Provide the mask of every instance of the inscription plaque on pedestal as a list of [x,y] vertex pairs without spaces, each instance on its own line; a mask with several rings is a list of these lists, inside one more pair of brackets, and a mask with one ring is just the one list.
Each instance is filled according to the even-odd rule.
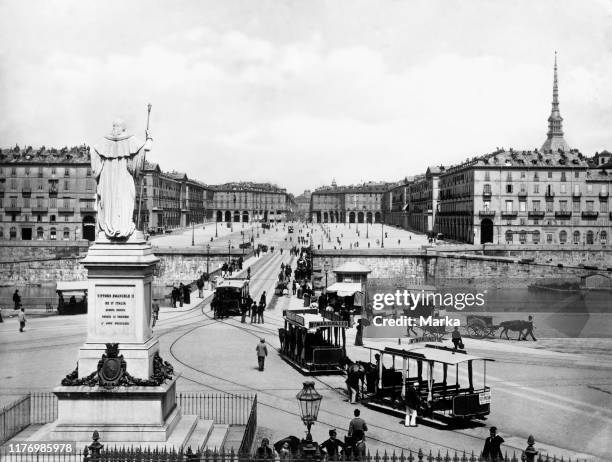
[[95,334],[100,337],[121,335],[129,335],[133,333],[134,327],[135,299],[135,285],[117,286],[108,286],[100,285],[96,286],[95,301]]

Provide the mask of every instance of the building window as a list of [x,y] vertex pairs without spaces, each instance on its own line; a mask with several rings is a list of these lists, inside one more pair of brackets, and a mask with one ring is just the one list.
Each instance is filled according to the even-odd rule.
[[484,184],[484,192],[485,194],[489,194],[490,196],[491,192],[491,185],[489,184]]
[[533,187],[533,191],[535,194],[539,194],[539,184],[534,184]]
[[513,240],[513,235],[512,231],[508,230],[505,234],[505,239],[507,244],[512,244]]
[[594,243],[594,235],[593,231],[589,230],[586,234],[586,244],[591,245]]
[[52,227],[50,230],[50,239],[52,240],[56,240],[57,236],[56,235],[56,228]]
[[28,176],[30,175],[30,167],[28,166],[26,167],[25,168],[25,175]]
[[608,202],[600,202],[600,212],[603,213],[608,213]]
[[560,211],[567,211],[567,200],[563,200],[559,201],[559,207]]
[[538,172],[535,172],[534,175],[534,181],[539,181],[539,177]]
[[511,200],[507,200],[505,204],[506,204],[505,212],[512,212],[513,210],[513,201]]
[[92,172],[91,167],[87,167],[86,174],[87,177],[91,177]]
[[600,233],[600,242],[602,245],[606,245],[607,243],[607,232],[604,230],[603,229]]
[[17,171],[16,167],[11,167],[11,176],[15,176],[17,175]]
[[536,230],[532,235],[532,240],[533,244],[539,244],[540,240],[540,232]]
[[525,212],[527,207],[526,208],[527,202],[525,201],[519,201],[519,211],[521,212]]
[[548,173],[548,178],[551,179],[553,178],[553,172],[551,171],[546,172]]
[[553,234],[551,233],[547,233],[546,236],[546,243],[548,244],[552,244],[553,242]]
[[580,185],[578,184],[574,184],[574,194],[578,194],[579,196],[580,192]]
[[507,184],[506,187],[506,193],[512,193],[513,191],[513,185],[511,184]]
[[579,177],[579,172],[577,171],[574,172],[574,176],[577,180]]
[[490,209],[490,201],[484,201],[484,209],[485,211],[489,211]]
[[590,201],[586,201],[586,210],[590,212],[594,211],[594,201],[592,201],[588,200]]
[[9,239],[12,240],[16,240],[17,236],[17,229],[16,227],[12,227],[10,228],[10,232]]
[[67,227],[66,226],[63,230],[63,240],[69,240],[70,238],[70,229]]
[[56,174],[56,167],[54,166],[52,167],[51,168],[51,174],[54,175]]
[[580,201],[573,201],[573,212],[575,213],[579,213],[580,211]]
[[565,182],[566,180],[566,174],[565,172],[561,172],[561,182]]
[[561,244],[565,244],[567,241],[567,233],[565,230],[561,230],[559,234],[559,241]]
[[521,171],[520,174],[520,178],[524,178],[526,177],[526,173],[523,171]]
[[507,181],[510,182],[512,181],[512,176],[511,172],[507,172]]
[[56,223],[56,215],[50,215],[50,222],[54,223],[55,221]]
[[0,227],[0,239],[4,239],[4,231],[2,227]]
[[44,231],[42,227],[38,227],[37,230],[37,239],[39,240],[43,240],[44,238]]
[[579,244],[580,242],[580,232],[576,230],[573,234],[573,243],[575,244]]
[[562,194],[566,194],[567,192],[566,184],[561,184],[560,187],[560,193]]
[[64,175],[65,177],[69,177],[70,175],[70,170],[69,168],[65,168],[64,171]]
[[38,168],[38,177],[41,178],[43,177],[43,168],[44,167],[40,166]]
[[587,193],[591,194],[593,191],[593,185],[591,184],[587,184]]
[[64,182],[64,191],[69,191],[69,182],[70,181],[66,180]]
[[519,240],[520,244],[525,244],[527,240],[527,234],[525,230],[521,230],[519,234]]
[[546,201],[546,212],[553,212],[553,201]]
[[490,181],[490,172],[486,171],[485,174],[484,180],[486,181]]

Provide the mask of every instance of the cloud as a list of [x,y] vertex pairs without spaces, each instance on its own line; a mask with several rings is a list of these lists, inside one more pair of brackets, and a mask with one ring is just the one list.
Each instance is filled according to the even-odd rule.
[[[156,140],[152,156],[164,168],[181,170],[210,184],[238,179],[279,182],[296,192],[331,180],[348,183],[372,179],[394,180],[423,172],[431,164],[452,164],[499,147],[538,148],[545,139],[551,97],[553,41],[560,45],[561,108],[569,143],[589,154],[610,144],[612,61],[604,39],[609,35],[604,19],[595,19],[606,8],[596,5],[573,10],[574,19],[554,10],[550,19],[555,27],[542,30],[541,17],[528,15],[523,24],[511,19],[527,15],[529,4],[513,11],[473,0],[450,16],[428,2],[415,6],[415,11],[393,2],[374,13],[366,3],[357,3],[354,10],[339,9],[330,2],[315,3],[301,15],[290,12],[302,8],[291,3],[270,17],[245,9],[245,3],[228,2],[230,14],[220,6],[204,18],[174,11],[143,24],[138,32],[119,22],[120,35],[108,37],[108,44],[98,40],[109,20],[102,16],[99,24],[87,22],[92,36],[75,39],[83,30],[60,23],[54,31],[35,16],[47,52],[41,53],[36,41],[25,36],[17,51],[8,49],[0,58],[0,99],[6,109],[0,121],[0,144],[65,145],[94,142],[109,129],[112,118],[122,116],[134,133],[143,134],[147,103],[153,103],[151,130]],[[583,33],[565,34],[564,28],[574,23],[580,32],[590,20],[592,24]],[[504,13],[510,18],[502,23],[486,20]],[[18,23],[0,30],[6,36]],[[482,6],[477,22],[471,15]],[[416,19],[430,17],[429,24]]]

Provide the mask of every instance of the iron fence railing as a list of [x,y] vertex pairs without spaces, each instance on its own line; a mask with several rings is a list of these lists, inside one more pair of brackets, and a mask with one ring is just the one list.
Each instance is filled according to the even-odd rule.
[[0,444],[1,444],[8,440],[28,426],[30,423],[30,396],[24,396],[0,410]]
[[179,393],[177,396],[177,403],[181,408],[183,415],[197,415],[200,419],[211,420],[216,423],[222,424],[239,425],[247,425],[249,420],[253,404],[255,400],[255,396],[251,395],[215,395],[196,393]]
[[248,419],[239,450],[240,454],[250,453],[257,428],[257,395],[255,395],[252,402],[250,414]]
[[[255,412],[255,427],[256,425],[256,395],[213,395],[198,393],[178,393],[177,398],[177,404],[181,407],[183,415],[196,415],[201,419],[212,420],[215,424],[244,425],[249,429],[253,424],[253,412]],[[12,438],[29,425],[51,423],[57,419],[57,397],[51,392],[32,392],[23,396],[4,408],[0,409],[0,445]]]
[[[72,452],[54,453],[28,453],[18,452],[8,445],[0,449],[0,459],[4,462],[327,462],[331,460],[346,462],[490,462],[492,458],[486,458],[473,452],[449,451],[445,450],[436,452],[417,450],[409,450],[398,452],[378,451],[360,456],[356,455],[348,457],[341,455],[333,460],[318,452],[309,454],[299,453],[282,457],[273,451],[267,457],[263,457],[261,453],[243,453],[232,450],[223,452],[207,450],[203,452],[193,452],[191,448],[174,450],[162,449],[150,449],[146,446],[140,447],[118,448],[95,450],[84,448]],[[531,451],[515,451],[505,453],[502,458],[497,458],[495,462],[554,462],[558,461],[577,462],[586,461],[586,459],[561,458],[545,454],[535,454]]]

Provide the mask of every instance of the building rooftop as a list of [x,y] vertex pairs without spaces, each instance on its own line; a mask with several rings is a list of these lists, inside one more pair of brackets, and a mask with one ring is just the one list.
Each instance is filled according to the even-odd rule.
[[211,188],[218,191],[252,191],[263,192],[282,193],[286,193],[286,189],[270,183],[260,183],[244,181],[239,182],[231,182],[223,184],[217,185],[210,185]]
[[386,192],[393,183],[385,182],[374,182],[370,181],[370,182],[355,185],[337,186],[332,185],[330,186],[323,186],[315,189],[312,194],[333,193],[359,193]]
[[89,147],[85,145],[59,148],[48,148],[44,146],[37,148],[31,146],[23,147],[17,145],[12,148],[0,148],[0,163],[17,164],[54,164],[77,163],[90,163],[90,158]]

